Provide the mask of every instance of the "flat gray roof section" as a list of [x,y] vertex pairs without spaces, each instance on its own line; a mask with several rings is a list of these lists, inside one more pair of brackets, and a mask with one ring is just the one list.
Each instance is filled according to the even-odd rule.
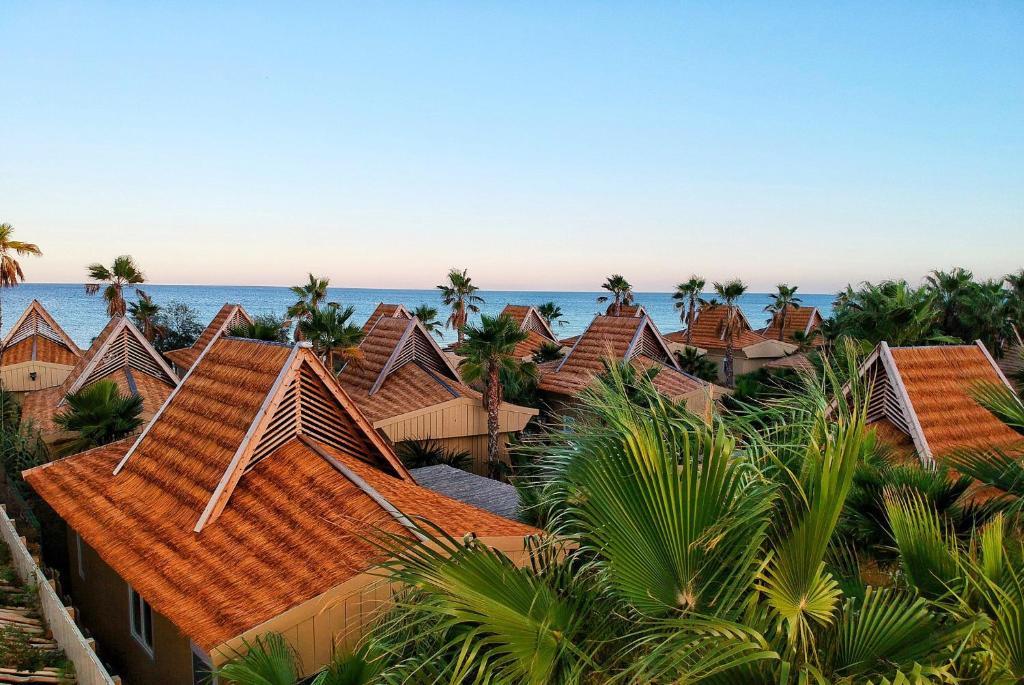
[[442,464],[411,469],[410,472],[418,484],[453,499],[464,502],[509,519],[518,520],[519,498],[518,492],[514,486],[458,469],[447,465]]

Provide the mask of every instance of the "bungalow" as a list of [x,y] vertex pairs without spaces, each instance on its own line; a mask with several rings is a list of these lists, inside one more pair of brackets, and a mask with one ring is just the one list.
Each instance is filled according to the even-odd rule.
[[919,459],[923,465],[930,465],[952,451],[965,448],[1024,448],[1024,439],[976,401],[971,393],[982,383],[1009,384],[983,344],[947,346],[890,347],[883,341],[859,368],[859,375],[866,383],[869,395],[868,420],[875,428],[879,438],[900,456]]
[[524,361],[532,360],[533,356],[546,344],[561,345],[547,321],[534,306],[514,305],[508,304],[503,310],[501,315],[507,316],[519,324],[520,329],[528,335],[527,339],[516,346],[515,356]]
[[765,337],[799,345],[805,342],[815,347],[823,346],[825,341],[819,333],[824,320],[817,307],[802,306],[794,308],[787,308],[785,316],[785,327],[780,338],[780,327],[782,323],[782,314],[777,312],[773,314],[768,326],[757,332]]
[[379,303],[373,312],[364,324],[362,328],[364,335],[369,333],[380,318],[395,318],[408,320],[414,317],[402,304],[397,304]]
[[[727,345],[726,332],[726,321],[730,307],[723,305],[705,305],[699,309],[692,327],[691,341],[687,343],[685,329],[667,334],[665,338],[673,351],[681,351],[688,346],[695,348],[717,364],[719,379],[724,378],[724,363]],[[772,360],[780,359],[797,351],[797,345],[772,339],[754,331],[745,315],[738,307],[732,306],[733,311],[738,320],[734,323],[732,337],[734,372],[737,376],[758,370]]]
[[189,347],[167,351],[163,354],[173,365],[176,371],[180,374],[186,373],[204,351],[220,333],[229,331],[236,326],[253,324],[253,320],[241,305],[225,303],[200,335],[194,344]]
[[28,307],[10,330],[9,334],[0,344],[3,354],[0,370],[0,388],[14,392],[32,391],[57,386],[63,383],[83,354],[70,337],[57,323],[38,300],[32,300]]
[[[382,431],[393,443],[430,440],[451,451],[466,452],[473,456],[479,469],[486,468],[487,446],[487,415],[479,392],[463,383],[455,365],[417,319],[380,317],[358,346],[363,358],[346,366],[339,375],[339,382],[376,429]],[[506,443],[509,435],[523,430],[538,410],[506,403],[500,406],[499,419],[502,446]]]
[[25,479],[68,525],[72,596],[83,623],[97,640],[102,656],[131,684],[191,685],[243,648],[243,642],[271,631],[283,634],[299,655],[307,675],[328,663],[336,648],[351,647],[375,612],[389,598],[390,586],[371,570],[386,556],[371,540],[383,534],[418,539],[410,517],[426,517],[455,538],[470,534],[524,562],[523,539],[537,530],[420,487],[306,343],[282,344],[217,335],[141,435],[25,471]]
[[56,425],[53,418],[66,407],[66,396],[100,380],[111,380],[117,384],[122,394],[138,395],[143,401],[142,419],[149,420],[179,383],[179,377],[131,321],[128,317],[116,316],[110,320],[61,385],[27,393],[22,402],[22,419],[33,421],[45,442],[51,446],[73,437]]
[[627,361],[644,370],[653,367],[659,369],[653,381],[656,388],[669,399],[685,402],[694,413],[705,413],[716,394],[714,386],[680,370],[678,363],[652,320],[647,316],[633,317],[598,315],[562,359],[539,364],[541,375],[538,388],[555,411],[566,411],[574,405],[577,395],[592,384],[596,376],[604,372],[606,359]]

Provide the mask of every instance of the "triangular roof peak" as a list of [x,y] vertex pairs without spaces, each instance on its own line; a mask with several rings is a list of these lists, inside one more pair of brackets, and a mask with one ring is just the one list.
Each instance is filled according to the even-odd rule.
[[528,305],[517,305],[507,304],[500,314],[508,316],[520,324],[520,329],[525,332],[533,331],[553,342],[558,342],[557,338],[546,319],[541,314],[536,306]]
[[[198,532],[215,521],[225,509],[238,483],[249,471],[294,438],[307,438],[362,460],[403,480],[412,479],[385,440],[377,433],[306,343],[280,344],[218,335],[118,464],[113,475],[127,479],[160,469],[177,474],[174,486],[181,489],[183,497],[193,502],[188,523]],[[182,431],[189,431],[191,441],[187,451],[178,445]]]
[[10,330],[6,338],[0,343],[0,347],[5,348],[10,347],[28,338],[36,335],[44,337],[63,346],[76,355],[81,356],[82,352],[70,337],[37,299],[33,299]]
[[180,379],[128,317],[114,316],[108,323],[73,369],[62,386],[60,405],[64,404],[66,395],[76,392],[93,381],[98,380],[119,369],[127,367],[164,381],[171,386],[176,386]]
[[587,358],[580,363],[593,367],[593,356],[611,354],[626,361],[642,356],[679,370],[677,361],[651,318],[645,314],[639,317],[625,316],[597,315],[556,368],[556,372],[576,366],[576,357],[581,354]]
[[236,326],[253,324],[253,319],[240,304],[225,303],[192,345],[188,347],[169,351],[164,354],[181,369],[189,369],[206,348],[222,333],[229,331]]
[[364,335],[369,333],[379,320],[386,318],[405,319],[413,319],[413,314],[402,304],[385,303],[381,302],[377,306],[366,321],[362,328]]
[[385,333],[385,329],[396,330],[400,328],[401,332],[394,344],[391,353],[379,372],[368,393],[371,397],[381,388],[389,376],[406,364],[415,363],[434,373],[459,381],[460,377],[449,356],[445,354],[436,341],[424,327],[417,317],[413,317],[407,321],[395,318],[378,320],[371,333]]

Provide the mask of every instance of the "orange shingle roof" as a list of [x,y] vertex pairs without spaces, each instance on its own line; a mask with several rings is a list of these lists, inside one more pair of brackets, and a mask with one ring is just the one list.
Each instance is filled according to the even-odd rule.
[[986,352],[980,345],[891,348],[891,354],[931,454],[938,457],[960,448],[1005,448],[1020,447],[1024,442],[1024,438],[976,402],[971,393],[980,383],[1004,383]]
[[[690,345],[718,353],[724,352],[726,348],[725,331],[725,321],[730,308],[721,305],[713,307],[705,306],[699,310],[694,322]],[[739,308],[733,307],[739,319],[734,325],[733,346],[735,353],[742,354],[743,348],[763,342],[768,339],[752,330],[748,321]],[[666,334],[665,338],[672,342],[682,344],[686,343],[686,331],[682,330]]]
[[341,385],[359,405],[361,410],[374,422],[420,409],[461,397],[481,398],[479,392],[462,383],[457,372],[447,357],[417,319],[380,318],[359,346],[362,356],[358,363],[348,363],[338,378]]
[[196,360],[220,332],[229,330],[234,326],[243,323],[252,323],[252,319],[240,304],[233,304],[225,303],[192,346],[168,351],[163,354],[169,359],[180,369],[188,370],[194,364]]
[[379,303],[373,312],[364,324],[362,328],[364,334],[367,334],[376,324],[380,319],[385,318],[412,319],[412,315],[402,304],[395,304]]
[[633,317],[647,316],[646,311],[642,305],[638,304],[628,305],[624,304],[620,305],[618,313],[616,313],[615,304],[611,302],[606,309],[606,315],[610,316]]
[[37,299],[33,300],[11,328],[7,336],[0,344],[4,351],[3,364],[10,365],[30,361],[37,361],[72,366],[76,364],[83,353]]
[[658,366],[660,370],[654,381],[655,386],[672,400],[709,387],[707,383],[680,371],[673,357],[664,344],[650,317],[621,317],[598,315],[563,359],[539,365],[541,373],[539,390],[564,395],[575,395],[589,386],[597,375],[603,372],[605,359],[628,360],[642,367]]
[[[219,337],[136,442],[126,440],[26,471],[26,480],[113,569],[183,633],[208,650],[365,571],[381,559],[379,550],[365,539],[382,531],[407,536],[412,534],[374,498],[381,496],[406,515],[428,517],[455,537],[472,531],[483,537],[531,535],[536,530],[418,487],[308,348]],[[224,505],[201,526],[196,523],[219,501]]]
[[[819,310],[815,307],[798,307],[787,309],[785,327],[783,339],[789,342],[796,342],[794,334],[798,332],[808,335],[821,327],[822,319]],[[782,318],[780,314],[776,313],[767,327],[758,332],[769,339],[778,339]],[[821,346],[825,341],[818,335],[813,342],[814,346]]]
[[528,334],[528,339],[516,345],[514,356],[521,359],[533,356],[545,343],[558,343],[557,339],[548,323],[534,306],[516,305],[508,304],[503,310],[501,314],[509,317],[520,324],[520,328]]

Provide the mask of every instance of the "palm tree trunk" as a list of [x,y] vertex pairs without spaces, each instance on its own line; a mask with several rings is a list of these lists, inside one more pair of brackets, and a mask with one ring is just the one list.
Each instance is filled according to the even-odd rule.
[[457,341],[460,346],[464,341],[464,333],[463,329],[465,325],[465,312],[463,303],[460,299],[455,306],[457,315],[455,319],[457,330]]
[[695,316],[695,302],[693,297],[691,296],[689,304],[686,335],[685,339],[688,346],[691,344],[692,338],[692,328]]
[[621,295],[620,291],[615,293],[614,307],[614,311],[616,316],[621,316]]
[[731,339],[727,340],[724,362],[723,363],[723,371],[725,378],[726,385],[733,388],[735,379],[734,377],[733,354],[733,348]]
[[488,368],[488,377],[485,390],[487,399],[488,451],[488,471],[491,478],[500,479],[501,474],[498,451],[500,395],[500,383],[499,368],[496,363],[491,363]]
[[[2,307],[3,293],[3,289],[4,288],[0,287],[0,336],[2,336],[3,327],[3,311]],[[0,368],[2,368],[2,363],[4,351],[3,338],[4,337],[0,337]],[[2,384],[0,384],[0,389],[2,389]]]
[[785,307],[781,313],[779,334],[778,335],[778,340],[783,342],[784,338],[784,333],[786,322],[787,317]]

